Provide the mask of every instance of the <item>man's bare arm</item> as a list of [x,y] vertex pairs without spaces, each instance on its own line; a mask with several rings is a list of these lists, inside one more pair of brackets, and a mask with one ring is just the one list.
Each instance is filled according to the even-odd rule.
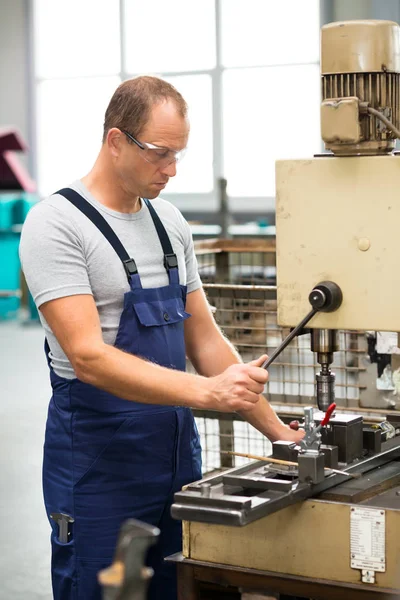
[[130,354],[104,343],[97,309],[92,295],[77,295],[52,300],[39,307],[63,350],[70,361],[78,379],[125,399],[139,402],[188,406],[226,411],[245,410],[259,401],[259,394],[267,378],[261,370],[251,365],[234,365],[221,375],[209,378],[203,377],[165,368]]
[[[198,290],[188,294],[186,310],[194,316],[185,322],[185,335],[186,347],[188,356],[198,373],[207,377],[214,376],[225,371],[231,365],[241,363],[240,356],[230,342],[223,335],[216,323],[203,290]],[[304,435],[302,431],[294,431],[282,423],[267,400],[261,395],[259,402],[244,412],[240,409],[236,410],[241,416],[272,441],[280,439],[299,441]],[[266,356],[260,357],[259,364],[261,365]]]

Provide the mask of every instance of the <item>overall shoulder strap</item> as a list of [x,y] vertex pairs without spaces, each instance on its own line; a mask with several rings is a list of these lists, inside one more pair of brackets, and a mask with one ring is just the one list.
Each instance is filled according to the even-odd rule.
[[101,232],[116,252],[122,262],[129,280],[131,275],[137,274],[137,268],[134,259],[130,257],[125,248],[111,227],[100,213],[86,200],[77,192],[70,188],[63,188],[56,192],[64,197],[83,213]]
[[162,222],[154,208],[151,203],[148,199],[143,199],[145,203],[148,208],[157,232],[163,250],[164,256],[164,265],[167,271],[174,268],[178,268],[178,263],[176,255],[173,250],[168,234]]

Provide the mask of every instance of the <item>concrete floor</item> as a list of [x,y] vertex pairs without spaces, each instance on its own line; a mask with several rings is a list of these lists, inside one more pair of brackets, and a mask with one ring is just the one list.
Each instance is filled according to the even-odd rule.
[[39,325],[22,325],[15,322],[0,322],[0,467],[1,471],[0,504],[0,600],[51,600],[49,526],[43,505],[41,485],[41,469],[43,438],[50,388],[48,381],[48,371],[43,352],[43,332]]

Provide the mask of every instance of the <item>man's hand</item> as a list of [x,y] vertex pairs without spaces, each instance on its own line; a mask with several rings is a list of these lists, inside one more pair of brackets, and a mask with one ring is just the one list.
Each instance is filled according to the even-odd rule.
[[260,394],[264,391],[264,386],[268,379],[268,372],[259,366],[268,358],[264,355],[255,360],[246,364],[234,364],[229,367],[219,375],[205,379],[204,384],[207,388],[210,399],[208,408],[224,412],[234,412],[252,410],[260,398]]

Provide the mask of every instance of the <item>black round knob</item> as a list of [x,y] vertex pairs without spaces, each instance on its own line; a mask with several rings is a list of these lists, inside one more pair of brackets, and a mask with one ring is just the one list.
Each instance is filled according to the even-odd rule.
[[322,312],[332,312],[336,310],[340,307],[343,298],[341,289],[336,283],[329,281],[324,281],[314,287],[309,296],[309,301],[313,308]]
[[314,308],[318,310],[322,310],[326,302],[326,298],[325,294],[322,290],[315,288],[314,288],[310,294],[309,297],[309,301],[313,308]]

